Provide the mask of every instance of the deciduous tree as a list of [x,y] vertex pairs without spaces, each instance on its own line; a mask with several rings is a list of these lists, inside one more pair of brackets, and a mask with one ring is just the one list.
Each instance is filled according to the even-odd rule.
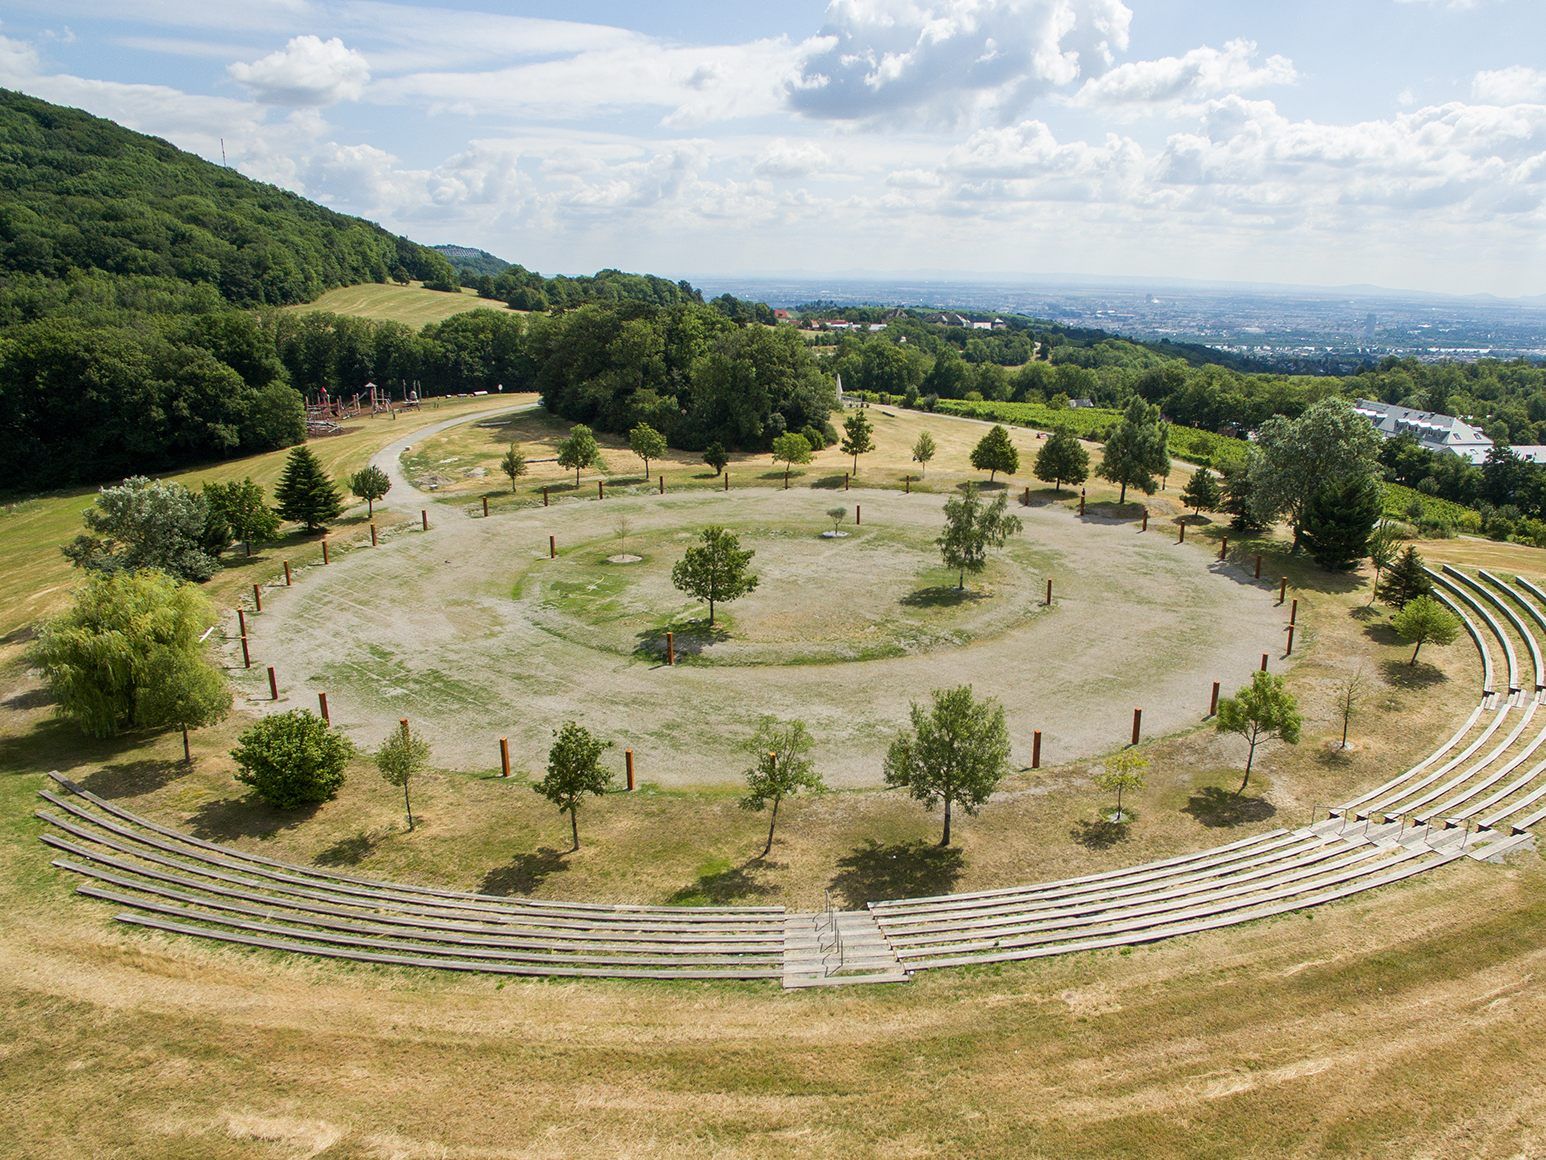
[[992,698],[977,700],[970,685],[934,692],[929,710],[913,702],[911,709],[911,729],[898,735],[889,748],[884,763],[885,784],[906,789],[911,796],[931,809],[942,802],[945,810],[940,847],[950,844],[953,806],[958,804],[971,816],[985,803],[1008,770],[1009,740],[1003,706]]
[[375,755],[375,761],[380,774],[388,784],[402,789],[408,830],[412,831],[415,825],[411,807],[410,782],[428,768],[430,757],[430,745],[422,736],[411,732],[408,723],[404,721],[388,735]]
[[844,434],[841,443],[842,452],[853,457],[853,474],[857,476],[857,461],[859,456],[874,450],[873,425],[866,412],[861,408],[850,413],[843,421]]
[[700,543],[689,548],[672,570],[672,584],[685,593],[708,603],[710,627],[714,624],[716,604],[733,601],[755,590],[759,579],[748,567],[756,552],[740,548],[739,537],[722,527],[710,526],[700,534]]
[[978,470],[989,470],[991,483],[999,470],[1010,476],[1019,469],[1019,454],[1005,428],[996,423],[983,437],[974,448],[970,457],[971,466]]
[[613,774],[601,766],[601,754],[613,744],[599,739],[571,719],[554,732],[554,742],[550,749],[546,774],[542,780],[533,784],[532,788],[570,817],[574,852],[580,848],[577,821],[577,808],[586,796],[602,796],[611,787]]
[[1414,644],[1414,650],[1408,663],[1414,666],[1422,645],[1430,642],[1436,645],[1448,645],[1456,639],[1462,627],[1460,619],[1431,596],[1417,595],[1408,600],[1392,619],[1392,626],[1404,641]]
[[990,504],[984,504],[975,485],[968,483],[960,494],[947,500],[944,509],[946,521],[945,529],[936,540],[945,564],[958,571],[958,590],[964,589],[965,573],[979,574],[985,569],[989,551],[1003,546],[1011,535],[1019,533],[1023,526],[1019,518],[1007,513],[1007,496],[1001,492]]
[[527,463],[524,455],[516,443],[511,442],[500,460],[500,469],[509,478],[512,492],[516,492],[517,480],[527,473]]
[[600,452],[599,445],[590,427],[583,424],[576,424],[571,429],[570,433],[559,445],[557,459],[558,464],[565,468],[574,470],[576,487],[579,485],[581,470],[593,465],[599,457]]
[[368,517],[373,517],[373,505],[375,500],[383,498],[391,488],[391,480],[383,470],[373,465],[368,465],[350,476],[348,483],[351,492],[358,498],[366,498],[368,506]]
[[631,429],[628,436],[630,449],[644,461],[645,475],[647,480],[650,475],[650,462],[665,455],[667,448],[666,439],[660,432],[646,423],[640,423]]
[[269,506],[263,489],[249,477],[239,481],[205,483],[203,490],[204,498],[209,505],[211,517],[220,517],[236,539],[243,542],[245,554],[250,556],[253,542],[262,543],[272,539],[278,532],[281,522],[279,515]]
[[788,432],[775,437],[772,448],[772,456],[775,462],[784,462],[786,466],[784,485],[787,490],[792,466],[811,462],[812,454],[811,444],[804,435],[797,432]]
[[809,755],[814,743],[804,722],[799,720],[786,722],[765,716],[745,748],[753,757],[753,764],[744,773],[748,792],[739,804],[744,810],[759,811],[771,806],[770,826],[762,856],[770,854],[780,805],[784,798],[791,797],[804,790],[821,792],[826,786]]
[[1377,473],[1381,438],[1367,419],[1353,411],[1346,399],[1336,396],[1319,400],[1294,419],[1279,415],[1268,419],[1259,427],[1250,463],[1251,504],[1255,518],[1265,526],[1280,517],[1288,520],[1293,530],[1295,549],[1302,545],[1306,506],[1321,486],[1340,484],[1352,477],[1371,477]]
[[1248,758],[1237,796],[1246,788],[1253,766],[1255,751],[1260,743],[1271,738],[1278,738],[1290,744],[1298,744],[1302,723],[1295,698],[1286,689],[1280,676],[1259,671],[1253,674],[1251,684],[1232,697],[1220,700],[1215,724],[1218,732],[1240,735],[1249,742]]
[[913,445],[911,451],[912,460],[920,464],[920,475],[926,475],[927,464],[935,457],[937,450],[935,441],[929,431],[921,431]]
[[[218,566],[216,554],[222,545],[209,546],[210,506],[205,499],[177,483],[132,476],[119,485],[101,488],[94,505],[81,514],[88,530],[61,550],[76,566],[100,573],[154,568],[178,578],[202,582],[210,578]],[[229,527],[222,522],[221,526],[229,539]]]
[[1111,820],[1120,823],[1128,820],[1121,809],[1124,792],[1141,790],[1145,783],[1145,772],[1148,766],[1148,759],[1137,750],[1128,748],[1116,752],[1106,759],[1102,770],[1094,779],[1097,786],[1103,790],[1116,793],[1116,811]]
[[702,457],[704,462],[714,469],[716,477],[722,474],[729,461],[729,456],[722,444],[715,442],[710,444],[705,449]]
[[350,741],[308,710],[297,709],[263,718],[240,734],[232,756],[238,766],[237,781],[251,787],[266,803],[282,810],[317,804],[335,797],[343,782],[346,765],[354,751]]
[[1037,454],[1033,470],[1036,477],[1045,482],[1052,482],[1059,493],[1063,484],[1082,484],[1089,476],[1089,454],[1068,428],[1058,427],[1053,430]]

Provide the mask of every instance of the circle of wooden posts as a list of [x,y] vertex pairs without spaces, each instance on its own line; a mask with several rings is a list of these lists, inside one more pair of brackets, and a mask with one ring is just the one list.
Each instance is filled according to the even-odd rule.
[[730,479],[728,471],[725,471],[723,477],[723,490],[727,492],[730,490]]
[[604,480],[599,479],[597,480],[598,494],[598,499],[605,499]]
[[1053,600],[1053,580],[1049,577],[1046,581],[1046,590],[1045,605],[1051,607]]
[[1295,630],[1296,626],[1291,622],[1287,627],[1287,640],[1285,653],[1285,657],[1292,655]]
[[845,472],[844,490],[846,491],[850,490],[851,477],[850,473]]
[[910,494],[910,489],[911,477],[910,476],[904,476],[904,494]]
[[237,607],[236,612],[238,618],[239,636],[245,637],[247,634],[245,611]]
[[1290,609],[1289,622],[1291,626],[1297,623],[1297,611],[1298,599],[1294,598],[1291,603]]

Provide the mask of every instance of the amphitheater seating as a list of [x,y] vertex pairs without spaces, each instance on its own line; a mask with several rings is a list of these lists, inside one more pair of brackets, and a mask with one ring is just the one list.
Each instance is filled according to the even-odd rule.
[[[43,790],[44,841],[58,852],[54,864],[83,877],[78,893],[119,906],[120,922],[259,948],[377,964],[526,975],[707,979],[780,979],[787,987],[904,980],[918,970],[1021,959],[1156,941],[1314,906],[1404,879],[1465,856],[1491,859],[1534,840],[1533,827],[1546,820],[1546,726],[1533,730],[1546,676],[1536,629],[1546,632],[1546,594],[1521,577],[1511,586],[1483,570],[1479,580],[1451,567],[1432,575],[1436,597],[1460,616],[1483,662],[1483,697],[1459,729],[1424,760],[1306,826],[1257,834],[1223,846],[1118,870],[998,890],[871,902],[865,911],[791,915],[779,907],[682,907],[549,902],[387,882],[283,862],[198,839],[128,812],[56,774],[57,790]],[[1494,648],[1505,658],[1508,695],[1494,692]],[[1532,664],[1535,690],[1521,690],[1520,650]]]

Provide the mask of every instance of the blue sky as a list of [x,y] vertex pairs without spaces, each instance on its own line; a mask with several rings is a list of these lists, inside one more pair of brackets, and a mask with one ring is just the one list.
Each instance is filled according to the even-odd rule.
[[473,244],[545,272],[588,272],[605,265],[673,275],[923,274],[1010,279],[1062,273],[1342,284],[1514,295],[1546,293],[1546,7],[1536,0],[856,0],[749,3],[381,3],[376,0],[114,0],[8,0],[0,27],[0,84],[110,117],[218,161],[221,141],[238,169],[425,241]]

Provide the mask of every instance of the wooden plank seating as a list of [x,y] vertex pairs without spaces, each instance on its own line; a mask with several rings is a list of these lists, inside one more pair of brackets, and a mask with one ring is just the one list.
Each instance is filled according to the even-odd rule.
[[[1533,666],[1534,688],[1537,692],[1546,686],[1546,671],[1543,671],[1541,651],[1534,637],[1511,605],[1498,597],[1496,593],[1452,565],[1446,564],[1442,566],[1442,572],[1479,596],[1486,606],[1502,615],[1525,645]],[[1524,677],[1521,671],[1520,680]]]
[[[1468,627],[1474,639],[1479,639],[1479,633],[1469,616],[1456,605],[1457,600],[1481,617],[1495,637],[1503,646],[1507,670],[1507,687],[1510,692],[1516,692],[1520,687],[1517,655],[1509,638],[1488,609],[1468,591],[1439,572],[1425,568],[1425,572],[1435,585],[1434,596],[1456,613]],[[1489,690],[1493,687],[1489,678],[1486,685]]]

